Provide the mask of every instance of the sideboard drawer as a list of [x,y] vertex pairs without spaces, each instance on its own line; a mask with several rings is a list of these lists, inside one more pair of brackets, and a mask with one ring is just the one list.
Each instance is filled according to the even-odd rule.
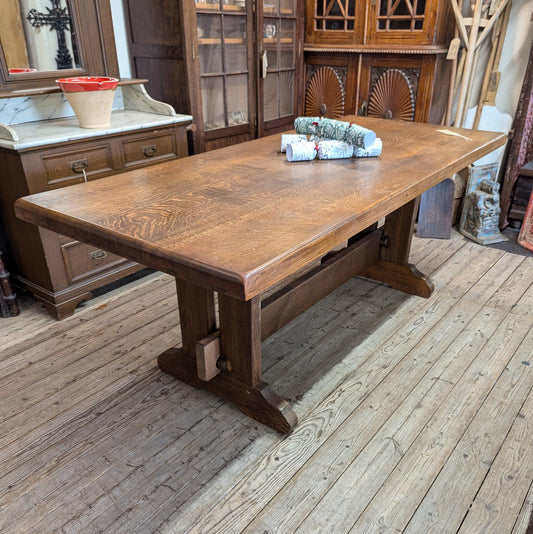
[[52,153],[43,155],[42,162],[44,173],[45,185],[46,189],[61,187],[85,181],[85,176],[89,179],[113,170],[113,163],[110,143],[106,143],[88,148],[74,151]]
[[159,135],[153,135],[132,139],[126,139],[122,141],[122,147],[125,167],[129,167],[145,163],[152,164],[161,160],[174,158],[177,156],[175,136],[173,132],[166,132]]
[[76,241],[71,241],[60,245],[62,252],[66,275],[70,284],[75,283],[83,279],[97,275],[106,270],[117,266],[128,261],[120,257],[98,248]]

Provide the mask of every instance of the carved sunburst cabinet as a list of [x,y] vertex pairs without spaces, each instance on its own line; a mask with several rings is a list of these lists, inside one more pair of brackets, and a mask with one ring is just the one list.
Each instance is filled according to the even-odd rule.
[[[449,43],[453,35],[453,20],[448,1],[442,0],[314,0],[306,2],[305,62],[306,68],[306,114],[311,115],[323,108],[325,116],[357,114],[426,122],[440,123],[445,110],[451,65],[446,59]],[[338,110],[341,103],[344,109]]]

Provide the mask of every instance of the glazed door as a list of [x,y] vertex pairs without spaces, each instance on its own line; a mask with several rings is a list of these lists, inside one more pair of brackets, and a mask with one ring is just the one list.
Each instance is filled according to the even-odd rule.
[[259,116],[257,133],[259,137],[290,127],[298,113],[301,92],[300,85],[303,56],[301,17],[297,15],[301,9],[299,0],[260,0],[257,22],[259,79],[258,88],[258,104]]
[[242,136],[243,140],[253,137],[255,117],[254,96],[254,82],[252,58],[253,31],[249,12],[251,8],[250,2],[243,0],[219,0],[210,3],[195,2],[197,42],[203,127],[206,141],[227,136]]
[[306,2],[306,19],[305,42],[314,44],[337,45],[348,45],[363,44],[364,40],[366,7],[364,0],[311,0]]
[[399,44],[403,45],[430,44],[434,41],[438,0],[398,0],[394,1],[386,0],[378,0],[369,2],[367,44]]

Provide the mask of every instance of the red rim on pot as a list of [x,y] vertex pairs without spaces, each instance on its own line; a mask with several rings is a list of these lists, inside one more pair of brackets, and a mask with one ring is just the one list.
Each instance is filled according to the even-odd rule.
[[107,77],[74,77],[70,78],[58,79],[56,82],[63,92],[79,92],[94,91],[111,90],[116,89],[119,81],[117,78]]

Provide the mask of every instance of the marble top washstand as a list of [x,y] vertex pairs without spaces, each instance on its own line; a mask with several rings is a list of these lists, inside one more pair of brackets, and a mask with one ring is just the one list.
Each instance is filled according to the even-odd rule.
[[19,97],[0,100],[0,147],[15,150],[28,149],[34,147],[118,133],[179,123],[188,123],[192,121],[192,116],[179,114],[169,105],[152,99],[147,93],[143,84],[119,86],[116,92],[110,126],[103,129],[95,129],[81,128],[76,117],[62,93]]

